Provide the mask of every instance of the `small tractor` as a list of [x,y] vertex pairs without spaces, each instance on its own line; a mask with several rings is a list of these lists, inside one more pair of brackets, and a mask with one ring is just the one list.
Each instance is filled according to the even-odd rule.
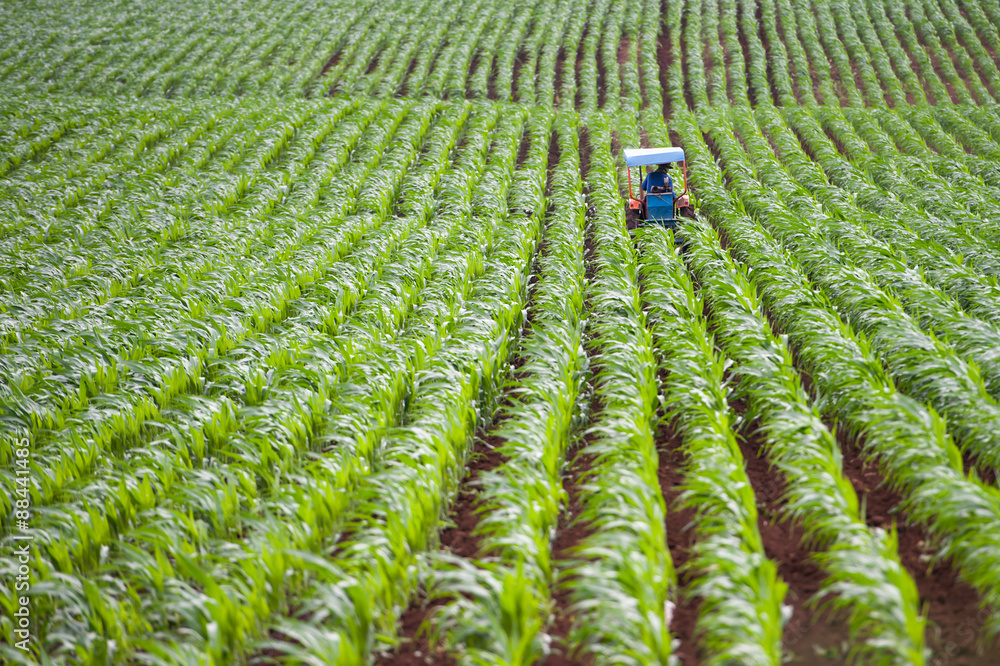
[[[694,210],[689,202],[685,155],[681,147],[664,147],[643,149],[624,149],[624,157],[628,172],[629,194],[629,204],[627,215],[628,228],[633,228],[647,224],[657,224],[670,228],[675,228],[677,220],[677,215],[694,218]],[[651,186],[649,192],[645,192],[640,188],[639,197],[634,196],[632,191],[631,168],[656,165],[664,172],[675,162],[680,162],[683,170],[683,191],[677,194],[670,178],[665,178],[663,187]]]

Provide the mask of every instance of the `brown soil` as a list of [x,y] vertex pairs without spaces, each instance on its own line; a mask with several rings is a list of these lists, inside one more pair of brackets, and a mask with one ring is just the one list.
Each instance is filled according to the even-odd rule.
[[550,136],[547,158],[547,173],[546,196],[551,196],[552,192],[552,187],[555,171],[561,159],[561,151],[559,145],[557,130],[553,129]]
[[[762,452],[764,441],[760,435],[754,434],[747,437],[739,436],[739,442],[746,464],[746,470],[758,503],[758,528],[761,534],[766,556],[777,563],[779,575],[789,587],[785,602],[793,607],[792,617],[784,627],[783,648],[794,655],[796,663],[816,663],[817,655],[827,655],[820,664],[843,664],[844,646],[849,645],[848,627],[843,618],[834,617],[827,613],[817,613],[809,602],[815,603],[825,575],[814,562],[809,551],[800,544],[802,529],[795,521],[781,519],[781,499],[786,487],[777,471],[770,468]],[[737,411],[744,411],[738,400],[733,405]]]
[[604,108],[606,102],[607,92],[606,88],[607,74],[605,67],[604,61],[601,55],[600,48],[595,53],[595,61],[597,72],[597,84],[598,108]]
[[[468,466],[469,473],[460,485],[457,495],[449,513],[453,525],[442,531],[440,535],[441,549],[465,558],[475,558],[480,555],[481,546],[479,538],[474,532],[478,522],[479,490],[477,482],[481,475],[500,466],[506,460],[497,450],[501,443],[499,438],[489,435],[477,439]],[[413,601],[400,620],[400,643],[397,650],[381,653],[376,660],[378,666],[401,665],[434,664],[449,666],[455,662],[441,647],[432,649],[422,628],[434,609],[445,602],[440,600],[429,604],[424,596]]]
[[[677,503],[683,478],[682,470],[686,461],[680,439],[670,428],[662,426],[656,438],[659,457],[658,479],[666,508],[665,520],[668,547],[678,578],[679,590],[689,589],[692,576],[684,569],[691,557],[691,549],[694,543],[694,531],[690,529],[694,516],[693,508],[678,509]],[[675,653],[685,666],[696,666],[701,662],[693,635],[699,612],[700,599],[679,595],[670,626],[671,634],[680,641]]]
[[[995,51],[986,39],[977,31],[973,29],[979,42],[998,68],[1000,68],[1000,59],[998,59]],[[960,2],[956,2],[955,5],[961,16],[972,29],[972,23],[964,7]]]
[[[956,104],[960,103],[954,87],[950,81],[943,75],[940,63],[931,48],[926,45],[921,43],[919,46],[923,49],[928,58],[937,77],[943,84],[951,99]],[[904,9],[907,21],[912,22],[911,13],[908,4]],[[919,33],[917,36],[919,42]]]
[[737,7],[737,18],[736,22],[738,43],[740,47],[741,53],[744,59],[744,75],[747,81],[748,93],[753,101],[753,93],[749,90],[750,84],[750,76],[752,61],[747,37],[744,32],[743,23],[740,19],[739,14],[741,8]]
[[495,81],[497,74],[497,67],[499,63],[498,58],[493,58],[490,73],[487,80],[487,96],[489,100],[496,101],[500,99],[497,93],[495,85]]
[[518,151],[516,166],[518,170],[522,169],[530,151],[531,143],[531,133],[526,131],[522,135]]
[[575,75],[574,86],[573,84],[575,109],[579,110],[582,102],[581,95],[580,76],[583,64],[584,56],[584,51],[583,47],[589,32],[589,25],[585,25],[580,37],[580,41],[576,46],[574,71]]
[[629,62],[630,37],[626,34],[622,34],[620,38],[617,54],[617,61],[619,65],[627,65]]
[[[523,68],[528,59],[523,47],[519,47],[514,62],[511,82],[512,86],[511,94],[513,99],[523,102],[532,102],[535,100],[522,100],[518,98],[519,83]],[[533,70],[527,74],[534,74]]]
[[479,537],[473,534],[478,523],[479,489],[477,481],[482,474],[497,468],[504,463],[505,459],[497,450],[502,443],[502,439],[490,434],[483,439],[478,439],[468,466],[469,474],[461,485],[451,510],[451,517],[454,525],[442,531],[440,538],[442,548],[456,555],[471,559],[479,556],[481,547]]
[[556,59],[554,87],[553,86],[554,96],[553,106],[559,107],[561,99],[561,92],[566,55],[564,46],[560,46],[558,50]]
[[[838,97],[840,106],[844,107],[849,106],[849,102],[847,92],[844,87],[843,77],[826,52],[826,46],[818,29],[819,21],[815,7],[810,4],[809,8],[813,21],[816,26],[817,36],[824,55],[828,61],[830,74],[834,90]],[[832,100],[827,101],[832,103]]]
[[643,60],[646,56],[641,38],[637,38],[637,74],[641,103],[641,108],[644,109],[648,107],[648,93],[644,72]]
[[[701,57],[703,64],[706,87],[712,79],[715,67],[714,56],[714,45],[712,40],[703,36],[706,29],[705,14],[707,10],[707,2],[702,5],[702,27],[703,35],[701,39],[702,47],[702,52]],[[710,100],[713,104],[715,101],[710,98]]]
[[371,75],[376,69],[381,58],[382,52],[377,52],[369,63],[365,71],[365,75]]
[[327,73],[327,71],[336,66],[340,62],[342,55],[342,51],[338,51],[332,55],[325,65],[321,71],[320,76],[321,77]]
[[721,16],[722,12],[720,6],[719,10],[720,18],[717,24],[717,34],[718,44],[721,49],[724,66],[727,99],[731,105],[734,104],[733,85],[733,78],[731,74],[732,55],[723,29],[723,21]]
[[405,611],[400,619],[400,635],[404,640],[398,651],[385,651],[376,654],[375,662],[376,666],[426,666],[430,664],[438,666],[454,666],[455,661],[442,646],[431,647],[426,632],[421,630],[426,620],[442,602],[436,602],[428,605],[424,600],[420,600]]
[[[791,82],[793,96],[798,103],[802,104],[804,100],[804,95],[800,83],[795,75],[795,68],[789,64],[789,78]],[[773,11],[775,22],[775,26],[776,34],[779,39],[784,39],[784,30],[781,15],[781,11],[778,3],[774,3]],[[791,62],[791,46],[786,44],[786,55],[789,55],[789,62]],[[765,42],[765,48],[769,48],[769,44]]]
[[[671,110],[669,102],[668,86],[667,83],[672,63],[671,58],[672,43],[670,37],[670,32],[666,26],[661,24],[658,38],[656,55],[661,88],[662,102],[664,117],[669,117]],[[666,4],[667,0],[663,0],[663,6],[661,9],[661,14],[666,15]]]
[[624,73],[630,65],[630,58],[629,54],[630,42],[628,35],[623,34],[619,40],[619,45],[616,58],[618,66],[619,86],[620,91],[624,94],[625,86],[625,77]]
[[474,99],[472,92],[469,86],[473,73],[474,73],[479,65],[479,62],[481,55],[480,49],[477,47],[469,64],[468,71],[466,74],[465,85],[465,97],[468,99]]
[[[573,559],[575,550],[589,533],[588,527],[575,519],[583,510],[579,487],[583,474],[592,466],[592,459],[578,450],[572,454],[567,474],[563,481],[563,486],[568,496],[566,511],[560,515],[556,538],[552,545],[552,562],[562,562]],[[567,639],[574,623],[574,617],[570,610],[572,603],[568,591],[561,587],[555,590],[553,596],[554,603],[552,624],[548,627],[548,632],[552,638],[554,651],[542,663],[546,666],[584,666],[589,660],[574,659],[568,654]]]
[[[977,96],[960,66],[959,60],[950,45],[943,39],[939,38],[939,43],[941,47],[945,52],[952,65],[952,67],[965,86],[968,93],[975,103],[979,104],[986,103],[992,103],[993,99],[983,100],[978,100]],[[956,41],[960,39],[956,33]],[[981,79],[980,82],[985,84]]]
[[[411,92],[408,87],[410,83],[410,77],[416,68],[419,59],[418,54],[415,53],[411,58],[405,75],[402,80],[402,84],[399,91],[399,97],[407,97]],[[419,85],[415,87],[419,90]]]
[[995,486],[1000,486],[1000,470],[992,469],[981,463],[968,452],[962,452],[964,473],[968,476],[974,468],[979,477],[984,483]]
[[[916,74],[919,83],[920,78],[920,68],[913,54],[906,43],[902,38],[898,40],[900,46],[905,54],[913,72]],[[929,104],[937,104],[932,91],[925,85],[923,91]],[[908,100],[912,98],[912,93],[908,92]],[[886,16],[886,20],[889,21],[888,16]]]
[[[695,106],[692,92],[690,89],[691,80],[688,61],[689,55],[686,49],[686,43],[685,36],[688,30],[688,12],[682,12],[680,36],[681,46],[681,62],[683,78],[683,89],[688,110],[694,110]],[[666,3],[669,0],[664,0],[664,14],[666,14]]]
[[[956,30],[955,35],[956,42],[960,49],[965,50],[970,59],[973,59],[974,74],[989,94],[989,98],[979,101],[980,104],[989,104],[993,103],[996,97],[997,91],[992,84],[989,77],[984,75],[975,59],[973,57],[969,42],[965,37]],[[972,88],[969,84],[968,78],[963,75],[957,64],[956,59],[956,68],[972,94]],[[975,43],[982,45],[982,41],[975,36]],[[949,54],[955,59],[951,50],[949,49]],[[987,55],[993,56],[987,50]]]
[[930,559],[933,549],[927,532],[918,525],[906,523],[896,512],[901,500],[898,494],[886,487],[884,479],[874,464],[865,464],[856,445],[839,436],[844,457],[844,473],[854,488],[865,509],[865,517],[868,525],[889,530],[895,522],[898,530],[900,560],[915,581],[921,599],[928,611],[927,641],[935,656],[929,663],[939,666],[984,666],[997,663],[996,655],[982,656],[976,654],[976,634],[987,616],[979,611],[979,598],[975,591],[960,580],[948,560],[931,565]]

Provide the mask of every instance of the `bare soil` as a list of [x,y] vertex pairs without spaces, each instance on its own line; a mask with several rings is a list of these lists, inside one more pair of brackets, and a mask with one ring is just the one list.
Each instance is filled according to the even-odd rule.
[[[465,558],[477,558],[481,553],[481,541],[474,533],[478,523],[479,489],[477,482],[481,475],[500,466],[506,460],[497,450],[502,441],[495,436],[487,435],[477,439],[468,466],[468,474],[461,484],[449,514],[452,525],[440,533],[440,545],[443,550]],[[436,664],[440,666],[450,666],[455,662],[441,647],[431,647],[422,628],[436,607],[445,604],[442,599],[429,604],[425,596],[421,596],[412,602],[400,619],[400,644],[396,650],[379,654],[375,664],[380,666],[399,665]]]
[[[789,68],[790,78],[794,97],[799,104],[802,104],[805,96],[800,83],[795,75],[795,69],[790,64]],[[774,11],[776,33],[780,39],[784,39],[784,30],[782,22],[781,11],[780,7],[775,2]],[[786,44],[786,54],[791,53],[791,47]],[[765,42],[765,48],[769,49],[770,45]]]
[[[588,527],[576,519],[583,510],[579,487],[583,474],[592,466],[592,459],[578,449],[572,452],[568,472],[563,481],[563,487],[568,495],[567,509],[560,517],[556,537],[552,545],[552,562],[573,560],[575,550],[589,533]],[[575,619],[571,611],[571,600],[567,590],[559,588],[554,591],[553,621],[547,630],[553,640],[553,652],[542,663],[546,666],[584,666],[591,661],[572,658],[569,654],[567,640]]]
[[678,578],[679,588],[682,592],[678,597],[670,626],[671,634],[680,641],[675,653],[685,666],[697,666],[701,661],[694,638],[694,632],[700,608],[700,598],[687,596],[682,593],[690,587],[691,576],[685,567],[691,558],[691,549],[694,543],[694,533],[691,527],[694,516],[693,508],[678,508],[678,499],[683,478],[682,470],[686,462],[680,439],[671,428],[663,426],[657,435],[657,444],[659,461],[658,476],[661,491],[666,507],[665,521],[668,547]]
[[[936,75],[943,84],[951,99],[954,103],[958,104],[959,102],[954,86],[942,73],[941,65],[933,51],[926,45],[920,42],[920,47],[923,49],[929,60]],[[912,19],[909,6],[904,6],[906,19],[912,23]],[[917,34],[918,42],[920,39],[919,33]]]
[[931,562],[932,542],[926,531],[918,525],[906,522],[905,517],[897,512],[901,497],[886,486],[885,481],[875,465],[865,463],[856,445],[843,440],[841,446],[844,456],[844,472],[864,505],[866,522],[870,526],[889,530],[896,523],[899,541],[898,548],[901,562],[914,579],[921,599],[928,611],[927,642],[935,654],[930,663],[936,666],[985,666],[998,663],[995,654],[977,655],[976,634],[987,616],[979,610],[979,597],[973,589],[960,580],[950,561]]
[[554,89],[554,99],[553,104],[556,108],[560,106],[562,84],[565,66],[566,55],[564,46],[560,46],[557,53],[555,77],[553,91]]
[[[688,63],[689,54],[687,52],[685,38],[688,29],[687,12],[683,12],[682,15],[680,37],[681,35],[681,62],[683,74],[685,102],[690,111],[695,109],[692,91],[690,89],[691,78]],[[664,13],[666,13],[666,3],[669,0],[664,0]]]
[[[672,63],[671,57],[672,45],[670,37],[670,32],[665,25],[661,25],[657,46],[656,55],[661,88],[662,102],[665,117],[670,117],[671,112],[668,88],[666,84]],[[662,14],[666,16],[666,4],[667,0],[663,0]]]
[[[406,73],[402,80],[402,84],[398,96],[405,97],[411,93],[408,87],[411,76],[417,65],[419,59],[416,53],[410,59]],[[419,89],[419,84],[416,88]],[[415,93],[417,91],[411,91]]]
[[640,92],[641,104],[641,108],[644,109],[648,107],[649,94],[645,77],[643,63],[644,58],[648,56],[641,38],[637,38],[637,75]]
[[[758,502],[758,528],[761,534],[766,555],[778,564],[779,575],[789,587],[785,602],[793,608],[792,616],[784,628],[783,647],[794,656],[794,663],[818,663],[813,660],[824,654],[823,664],[844,664],[845,646],[849,645],[848,627],[844,619],[815,611],[816,596],[826,576],[814,562],[809,551],[801,545],[802,527],[795,521],[781,519],[781,499],[786,487],[784,481],[775,469],[771,469],[763,454],[764,440],[759,434],[738,437],[741,450],[747,465],[746,470]],[[745,411],[738,401],[732,406],[739,412]]]
[[599,48],[595,53],[595,60],[597,72],[597,83],[598,108],[604,108],[606,101],[607,94],[606,83],[608,74],[605,68],[605,64],[602,57]]
[[495,57],[491,66],[491,71],[487,81],[487,98],[493,101],[497,101],[500,99],[496,89],[495,82],[497,71],[498,60]]
[[[519,83],[523,68],[528,59],[523,47],[519,47],[513,64],[512,81],[512,98],[517,99],[519,87]],[[534,69],[530,72],[524,72],[524,75],[529,75],[534,76]],[[517,101],[532,102],[535,100],[519,100]]]
[[321,77],[327,73],[327,71],[334,67],[336,67],[339,63],[342,56],[342,51],[338,51],[332,55],[324,66],[321,71],[320,76]]

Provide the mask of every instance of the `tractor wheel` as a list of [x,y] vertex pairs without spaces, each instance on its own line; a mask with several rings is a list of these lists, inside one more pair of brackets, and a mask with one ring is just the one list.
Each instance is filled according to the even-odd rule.
[[684,206],[679,209],[679,214],[680,216],[693,219],[695,216],[695,212],[693,206]]
[[627,230],[637,229],[641,225],[641,211],[634,209],[626,209],[626,226]]

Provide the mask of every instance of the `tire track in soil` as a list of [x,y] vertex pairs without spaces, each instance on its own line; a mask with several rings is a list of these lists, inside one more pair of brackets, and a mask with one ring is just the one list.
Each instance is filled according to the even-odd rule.
[[[478,480],[484,473],[494,470],[506,461],[498,449],[503,440],[480,431],[477,435],[468,466],[469,473],[460,485],[449,515],[453,525],[440,533],[440,549],[464,558],[475,559],[481,555],[481,542],[475,531],[478,524],[477,510],[480,502]],[[412,666],[432,664],[439,666],[451,666],[456,663],[443,646],[431,646],[426,632],[422,630],[437,608],[448,603],[443,599],[428,602],[425,590],[418,596],[400,618],[400,645],[398,650],[379,654],[374,662],[378,666]]]
[[695,627],[700,610],[701,598],[688,596],[685,592],[692,582],[692,575],[685,569],[691,557],[691,549],[694,543],[694,532],[691,528],[695,511],[691,508],[675,508],[681,492],[680,488],[684,478],[681,470],[686,466],[686,458],[680,437],[668,426],[662,424],[657,434],[656,442],[658,453],[658,480],[666,508],[665,517],[667,544],[674,567],[678,574],[678,596],[669,628],[671,635],[680,641],[675,653],[685,666],[698,666],[701,657],[693,638]]
[[[590,438],[586,437],[567,453],[566,471],[562,479],[562,486],[567,495],[566,510],[560,513],[555,538],[552,543],[550,560],[555,570],[560,563],[572,558],[573,551],[589,533],[589,528],[574,521],[574,517],[579,516],[583,508],[580,496],[580,484],[582,477],[592,466],[592,459],[581,452],[589,443]],[[587,666],[590,662],[577,660],[568,656],[568,636],[573,626],[574,618],[570,610],[572,603],[569,591],[559,580],[552,594],[552,618],[547,630],[555,650],[542,661],[543,666]],[[581,180],[585,193],[587,189],[585,175],[589,169],[589,134],[584,126],[579,128],[579,135]],[[593,243],[589,228],[585,232],[584,262],[587,282],[591,282],[594,272]],[[555,130],[550,141],[550,165],[556,164],[561,156]],[[588,381],[591,399],[590,414],[596,414],[599,408],[592,377]],[[585,342],[585,349],[592,367],[595,359]],[[552,161],[553,153],[558,157],[556,161]],[[590,310],[585,301],[584,310]],[[550,169],[549,188],[552,181]]]
[[[581,451],[591,442],[585,438],[583,446],[574,449],[568,461],[568,470],[563,479],[563,487],[568,497],[566,509],[560,516],[555,539],[552,544],[552,563],[558,563],[573,559],[573,552],[590,533],[588,526],[582,524],[574,519],[584,510],[580,495],[580,486],[583,476],[592,468],[592,458]],[[569,591],[560,584],[553,592],[552,620],[547,630],[555,650],[540,663],[544,666],[588,666],[592,660],[570,658],[567,638],[573,626],[575,618],[571,611],[572,602]],[[590,407],[595,410],[596,405]]]
[[[813,603],[825,601],[826,595],[812,602],[827,576],[813,560],[810,551],[799,542],[803,531],[800,521],[784,518],[782,508],[782,498],[786,489],[785,482],[763,456],[764,438],[751,430],[749,422],[743,429],[754,434],[737,433],[737,440],[745,461],[746,471],[755,495],[758,509],[758,525],[766,556],[777,564],[779,575],[789,588],[784,602],[792,607],[792,616],[784,626],[782,645],[785,651],[795,655],[794,663],[817,663],[818,654],[828,655],[820,663],[827,665],[847,665],[846,652],[841,649],[850,644],[846,616],[815,610]],[[730,402],[735,414],[742,416],[746,411],[745,402],[737,399]]]
[[557,52],[553,90],[553,107],[559,108],[561,104],[561,93],[565,66],[566,54],[564,45],[560,45]]
[[[661,93],[661,98],[664,118],[669,118],[672,114],[669,89],[669,75],[672,64],[671,56],[672,48],[671,31],[662,19],[659,26],[659,31],[656,48],[656,55]],[[668,0],[663,0],[661,7],[661,16],[667,16],[667,9],[666,4]]]
[[[469,473],[461,482],[449,512],[451,526],[441,531],[439,539],[439,548],[470,561],[483,556],[481,540],[475,532],[479,522],[478,513],[481,501],[478,481],[483,475],[502,466],[507,460],[499,451],[504,441],[501,437],[491,434],[498,424],[494,423],[477,431],[467,468]],[[379,653],[375,661],[376,666],[453,666],[457,663],[443,646],[432,646],[424,628],[437,608],[448,604],[446,599],[427,600],[426,590],[421,589],[400,618],[399,644],[396,650]],[[553,170],[560,156],[554,130],[550,139],[548,155],[546,197],[551,196]],[[530,150],[531,133],[526,131],[522,133],[516,168],[520,170]],[[518,379],[525,360],[519,348],[510,358],[510,374],[513,379]],[[539,268],[538,255],[545,250],[544,228],[531,272],[528,284],[537,281]],[[507,389],[498,407],[500,411],[511,403],[515,394]],[[524,340],[531,328],[529,316],[522,327],[519,340]]]
[[[693,94],[690,88],[691,84],[690,71],[688,60],[689,53],[687,52],[686,37],[688,30],[688,12],[683,10],[681,20],[680,40],[681,44],[681,61],[683,80],[682,84],[685,100],[688,110],[694,111],[695,109]],[[670,0],[664,0],[664,13],[666,16],[666,3]]]
[[900,561],[915,581],[921,602],[928,610],[927,644],[935,653],[929,663],[935,666],[986,666],[997,663],[996,655],[976,655],[976,631],[985,621],[987,614],[979,610],[980,597],[972,588],[960,580],[950,561],[941,561],[932,564],[930,557],[935,549],[926,530],[918,524],[908,523],[898,510],[902,497],[889,488],[875,464],[865,462],[857,444],[838,434],[842,452],[844,476],[850,481],[864,509],[866,523],[870,526],[890,530],[895,522],[898,534],[898,549]]
[[[625,98],[626,82],[626,77],[625,72],[630,64],[629,50],[631,43],[629,35],[623,33],[619,39],[616,61],[618,65],[619,88],[621,97]],[[641,67],[638,67],[638,38],[637,41],[637,70],[636,75],[639,80],[640,90],[640,99],[643,99],[641,80]]]

